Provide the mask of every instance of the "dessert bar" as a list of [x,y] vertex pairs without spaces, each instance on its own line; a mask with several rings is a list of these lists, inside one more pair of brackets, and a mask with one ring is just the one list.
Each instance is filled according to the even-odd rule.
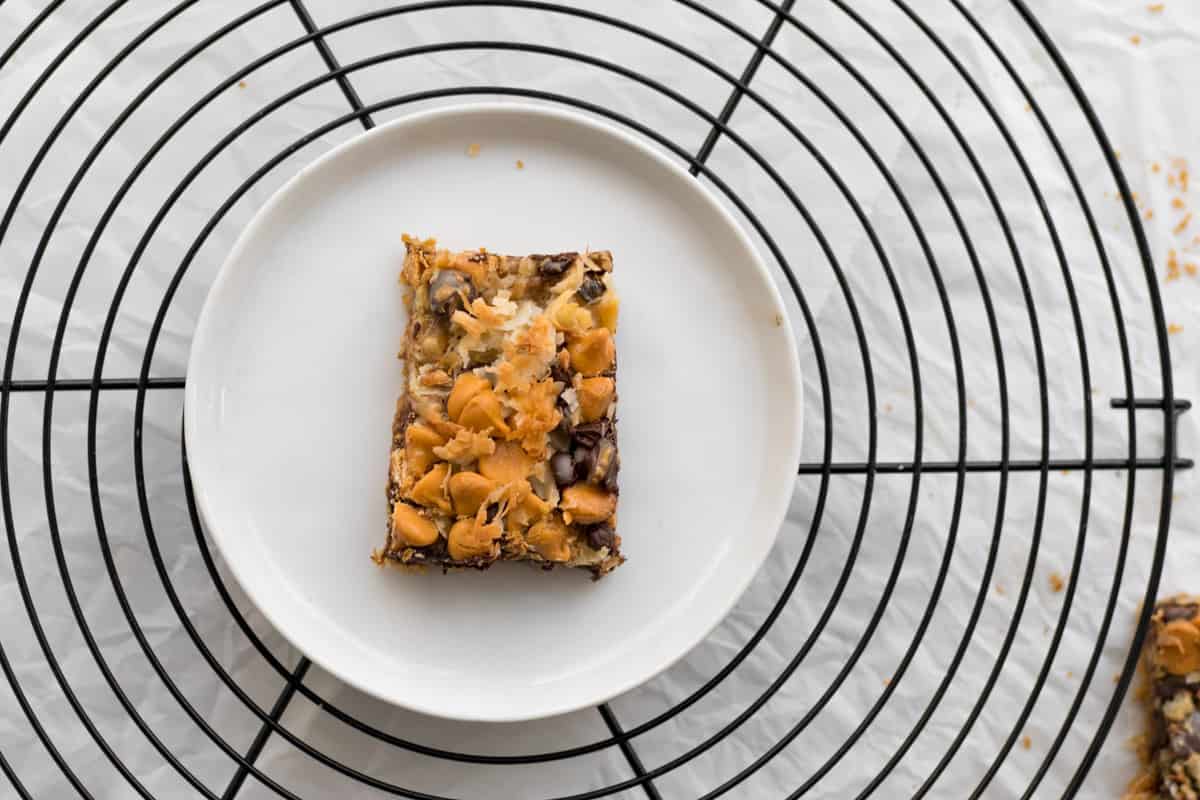
[[599,579],[624,561],[616,528],[618,497],[617,400],[615,335],[619,303],[612,282],[613,259],[607,250],[514,256],[478,251],[450,252],[433,241],[405,237],[406,254],[401,277],[409,320],[402,346],[406,382],[393,422],[388,490],[388,534],[384,547],[373,555],[378,562],[415,566],[487,568],[499,560],[527,561],[548,569],[557,566],[585,568]]

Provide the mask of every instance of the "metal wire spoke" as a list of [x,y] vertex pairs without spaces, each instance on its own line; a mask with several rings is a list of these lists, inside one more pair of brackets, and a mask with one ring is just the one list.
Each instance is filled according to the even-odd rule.
[[[1078,523],[1071,553],[1068,585],[1033,683],[1025,688],[1011,725],[973,767],[971,798],[991,796],[994,780],[1032,717],[1071,622],[1089,551],[1095,472],[1125,472],[1120,533],[1102,615],[1082,676],[1052,741],[1035,768],[1021,775],[1024,799],[1045,792],[1044,781],[1057,764],[1065,797],[1075,797],[1113,724],[1127,690],[1159,585],[1175,470],[1194,466],[1176,453],[1176,417],[1191,407],[1175,397],[1161,301],[1140,216],[1094,110],[1056,47],[1022,0],[1008,1],[1073,97],[1119,190],[1146,281],[1146,299],[1124,302],[1094,211],[1065,145],[1011,55],[963,0],[940,0],[939,8],[890,0],[899,17],[911,26],[965,88],[1021,177],[1057,265],[1075,344],[1050,349],[1011,203],[1001,200],[999,177],[932,82],[890,34],[847,0],[826,0],[841,22],[867,38],[899,76],[921,96],[969,169],[969,190],[955,187],[942,153],[923,144],[925,133],[848,54],[843,32],[821,35],[790,0],[756,0],[770,17],[759,32],[701,0],[670,0],[680,10],[749,48],[748,62],[732,72],[678,39],[674,30],[652,29],[603,8],[576,8],[542,0],[423,0],[320,24],[306,0],[268,0],[206,33],[146,81],[86,150],[38,233],[29,263],[23,266],[0,385],[0,492],[14,580],[38,648],[75,719],[134,794],[153,797],[148,777],[125,762],[94,719],[87,695],[70,683],[29,582],[32,553],[24,552],[15,526],[9,455],[12,398],[18,394],[41,399],[41,484],[45,495],[44,526],[75,629],[138,740],[202,797],[241,797],[251,779],[277,797],[301,797],[257,764],[273,736],[301,752],[309,767],[326,770],[355,786],[420,800],[452,800],[397,784],[327,752],[282,719],[297,695],[312,703],[322,718],[393,749],[449,763],[507,767],[563,762],[607,751],[624,760],[632,777],[571,795],[532,776],[522,796],[589,800],[633,790],[658,800],[665,794],[656,780],[693,769],[702,755],[735,741],[733,770],[713,777],[698,793],[705,800],[728,794],[785,756],[803,757],[800,738],[819,729],[833,699],[860,672],[886,615],[902,604],[916,623],[908,646],[895,648],[891,679],[828,753],[799,773],[782,765],[791,799],[814,793],[858,749],[903,685],[915,660],[930,644],[960,536],[969,473],[996,476],[994,513],[977,583],[952,648],[915,721],[881,762],[864,764],[850,793],[875,796],[913,752],[937,711],[957,718],[924,776],[913,774],[915,796],[928,796],[974,741],[989,741],[976,727],[1018,652],[1018,632],[1032,599],[1053,470],[1082,470]],[[200,252],[233,207],[324,135],[358,126],[369,130],[384,113],[424,102],[470,97],[522,98],[580,110],[616,125],[668,152],[733,208],[764,245],[803,319],[804,356],[814,367],[809,416],[819,444],[796,466],[814,499],[804,540],[781,587],[760,574],[753,587],[772,604],[738,648],[717,671],[664,709],[633,725],[620,719],[610,703],[596,708],[609,735],[542,753],[462,752],[387,731],[335,704],[307,683],[312,662],[303,657],[288,665],[267,646],[225,584],[200,522],[180,428],[180,471],[191,532],[179,545],[199,553],[213,590],[210,602],[223,609],[279,683],[274,701],[261,705],[203,639],[172,576],[147,477],[147,443],[143,431],[150,392],[180,391],[187,376],[151,376],[155,356],[168,315]],[[97,588],[71,575],[56,500],[55,395],[87,393],[86,460],[93,521],[110,588],[130,634],[171,699],[232,768],[219,786],[195,774],[153,728],[150,717],[139,712],[89,622],[79,599]],[[206,58],[217,44],[276,10],[295,19],[303,33],[226,72],[171,120],[111,189],[66,283],[43,376],[14,376],[20,336],[43,263],[67,209],[115,138],[151,100],[173,91],[187,66]],[[186,695],[149,640],[129,595],[133,575],[121,574],[103,509],[100,401],[107,392],[131,392],[134,484],[147,553],[178,624],[216,680],[253,717],[244,749],[228,741]],[[205,109],[239,82],[299,51],[318,57],[325,71],[299,81],[220,135],[157,202],[118,273],[105,309],[90,378],[59,377],[69,321],[103,238],[134,188]],[[135,301],[129,285],[144,269],[145,254],[187,192],[264,121],[295,108],[323,87],[336,87],[349,111],[301,129],[269,157],[245,168],[183,250],[157,301],[136,377],[103,377],[119,318]],[[544,41],[457,38],[340,59],[330,37],[454,9],[510,9],[561,23],[591,23],[681,59],[716,82],[725,100],[711,109],[625,60]],[[360,72],[475,51],[580,66],[597,80],[648,92],[707,133],[690,145],[667,136],[650,122],[563,92],[485,83],[418,89],[365,103],[355,84]],[[1099,693],[1094,684],[1136,549],[1132,528],[1138,471],[1152,471],[1162,479],[1158,529],[1142,598],[1145,602],[1120,674],[1099,721],[1089,721],[1086,752],[1068,765],[1063,754],[1068,731],[1078,729],[1084,700]],[[1037,474],[1021,583],[981,689],[961,709],[942,708],[976,635],[1010,521],[1012,473]],[[901,264],[880,225],[874,203],[856,195],[841,157],[824,152],[804,126],[756,79],[767,65],[834,119],[901,212],[897,218],[921,254]],[[843,206],[869,254],[855,270],[878,270],[871,297],[861,297],[803,189],[740,129],[744,115],[761,115],[786,132],[787,145],[817,169],[836,191],[821,202]],[[153,38],[198,3],[183,0],[146,24],[98,68],[59,113],[27,163],[6,169],[16,178],[9,202],[0,218],[0,247],[35,178],[45,172],[54,145],[112,75],[155,43]],[[1047,185],[956,43],[953,48],[936,26],[957,18],[1026,103],[1075,203],[1056,206],[1049,202]],[[799,36],[863,92],[913,157],[944,222],[941,230],[917,213],[914,191],[874,140],[882,133],[864,123],[838,90],[817,79],[789,55],[788,38]],[[1086,336],[1088,314],[1111,313],[1124,396],[1110,403],[1125,418],[1120,452],[1097,446],[1095,409],[1090,390],[1099,350]],[[784,201],[771,210],[815,244],[806,277],[821,269],[836,287],[830,297],[847,320],[840,328],[810,305],[784,230],[766,222],[767,207],[754,208],[725,164],[747,169]],[[802,674],[820,644],[829,642],[836,614],[861,625],[832,667],[824,664],[802,711],[785,712],[785,729],[750,749],[745,730]],[[897,475],[907,486],[886,578],[873,591],[851,594],[851,579],[866,559],[868,526],[880,517],[877,478]],[[877,363],[908,370],[912,404],[911,455],[881,461]],[[968,457],[967,364],[988,349],[996,378],[998,453],[990,458]],[[1012,458],[1012,354],[1004,342],[1015,335],[1029,339],[1036,385],[1037,458]],[[0,124],[0,150],[51,80],[107,25],[127,0],[114,0],[84,22],[21,94],[10,116]],[[0,665],[30,730],[78,797],[92,798],[87,782],[56,742],[59,726],[42,719],[0,639]],[[1058,355],[1078,358],[1078,374],[1058,375],[1082,386],[1082,453],[1051,455],[1051,409],[1066,401],[1051,387]],[[936,324],[954,375],[954,395],[923,377],[912,298],[902,279],[919,272],[931,283],[925,324]],[[814,619],[805,631],[793,631],[783,659],[762,686],[746,668],[785,612],[798,607],[801,581],[821,579],[822,600],[808,602]],[[920,503],[926,475],[953,475],[953,491],[937,555],[918,565],[909,557],[916,523],[931,512]],[[1103,311],[1081,298],[1062,226],[1066,214],[1082,213],[1111,307]],[[688,712],[724,687],[751,688],[723,720],[703,722],[697,739],[649,759],[650,736],[670,723],[698,724]],[[1162,384],[1157,398],[1138,396],[1125,318],[1137,312],[1154,321]],[[983,200],[991,225],[1004,238],[1000,263],[986,268],[963,211],[968,200]],[[927,399],[940,393],[955,422],[947,429],[956,442],[942,460],[926,458]],[[857,400],[866,406],[853,439],[863,447],[862,460],[834,460],[835,410]],[[0,80],[59,11],[62,0],[51,0],[0,51]],[[964,252],[973,284],[965,296],[950,292],[946,259],[932,242],[949,232]],[[1161,452],[1138,453],[1138,413],[1163,414],[1164,444]],[[840,525],[845,552],[837,571],[816,577],[808,565]],[[861,498],[850,498],[840,520],[826,515],[835,475],[860,477]],[[961,304],[979,301],[987,339],[970,352]],[[863,308],[895,315],[894,342],[870,334]],[[919,598],[898,593],[904,569],[921,569],[931,584]],[[19,797],[29,797],[21,766],[0,753],[0,769]],[[998,276],[1018,287],[1007,310],[1018,314],[1003,323],[994,286]],[[830,373],[831,358],[862,383],[852,388]]]

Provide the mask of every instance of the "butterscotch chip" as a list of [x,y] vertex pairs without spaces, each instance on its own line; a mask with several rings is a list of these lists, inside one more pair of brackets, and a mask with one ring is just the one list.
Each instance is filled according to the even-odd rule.
[[483,476],[502,484],[523,480],[529,475],[533,465],[533,459],[525,453],[519,445],[513,442],[502,442],[497,445],[494,454],[482,456],[479,460],[479,471]]
[[408,470],[410,475],[417,476],[423,475],[428,468],[437,460],[432,448],[445,444],[445,439],[437,433],[424,425],[409,425],[405,432],[405,455]]
[[504,411],[498,398],[492,390],[488,389],[474,395],[463,408],[457,422],[468,428],[478,431],[494,430],[503,435],[507,435],[509,428],[504,419]]
[[438,530],[432,521],[424,516],[414,508],[403,502],[399,502],[394,505],[391,518],[391,540],[388,545],[393,549],[397,548],[424,547],[432,544],[438,539]]
[[599,578],[625,561],[615,528],[618,499],[617,403],[615,334],[619,304],[613,282],[613,259],[608,250],[508,257],[483,250],[452,251],[437,247],[435,240],[404,237],[406,253],[401,275],[409,321],[400,352],[406,363],[406,388],[397,407],[389,466],[389,535],[386,546],[373,556],[379,562],[484,568],[498,560],[527,560],[548,569],[556,565],[586,568]]
[[592,422],[599,419],[605,415],[615,394],[615,383],[612,378],[604,377],[584,378],[580,383],[578,390],[578,398],[581,414],[584,422]]
[[449,479],[448,486],[449,493],[453,501],[454,513],[460,516],[474,516],[487,497],[496,487],[495,482],[473,472],[458,472]]
[[529,530],[525,537],[526,541],[537,553],[548,561],[557,562],[564,562],[570,559],[571,550],[567,540],[569,535],[567,527],[561,520],[547,519],[535,523]]
[[550,504],[537,495],[527,481],[511,484],[508,509],[505,509],[506,520],[512,530],[522,530],[534,521],[540,519],[550,512],[551,508]]
[[478,394],[486,390],[490,390],[490,385],[486,378],[467,371],[457,377],[447,401],[447,414],[452,421],[458,422],[462,413],[468,402]]
[[598,375],[613,367],[615,357],[615,348],[610,331],[606,328],[599,328],[571,338],[567,347],[571,361],[571,366],[578,372],[586,377]]
[[1166,623],[1156,635],[1155,660],[1165,671],[1177,675],[1186,675],[1192,672],[1200,671],[1200,629],[1192,620],[1178,619]]
[[599,325],[607,329],[612,333],[616,334],[619,306],[619,301],[615,293],[610,291],[592,306],[592,312]]
[[560,506],[567,522],[577,521],[584,524],[591,524],[605,522],[615,513],[617,499],[615,495],[595,486],[584,483],[577,483],[563,490]]
[[413,501],[423,506],[439,510],[447,514],[451,512],[451,506],[446,493],[446,483],[449,470],[449,465],[445,463],[440,463],[431,468],[413,487],[410,496]]
[[477,518],[458,520],[450,529],[448,539],[448,550],[451,557],[461,562],[475,559],[495,559],[499,554],[499,541],[503,533],[499,523],[481,524]]
[[550,318],[555,328],[564,332],[581,334],[595,326],[595,320],[591,311],[580,305],[572,299],[567,299],[567,295],[563,294],[564,299],[551,307],[549,311]]

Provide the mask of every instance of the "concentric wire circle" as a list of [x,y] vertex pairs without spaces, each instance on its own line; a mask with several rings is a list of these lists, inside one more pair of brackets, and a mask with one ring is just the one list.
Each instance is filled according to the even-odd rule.
[[[762,33],[696,0],[670,0],[679,31],[642,24],[635,15],[548,2],[444,0],[400,5],[320,24],[303,0],[271,0],[186,41],[88,141],[84,153],[38,224],[18,273],[0,397],[0,483],[13,580],[47,677],[35,690],[1,638],[0,660],[22,722],[57,768],[54,784],[97,797],[79,762],[40,709],[47,683],[125,787],[143,797],[160,796],[144,760],[167,766],[177,784],[208,798],[238,796],[248,784],[282,798],[327,796],[259,763],[270,743],[285,743],[307,769],[346,788],[416,798],[452,796],[399,782],[282,721],[298,696],[339,736],[360,738],[386,754],[415,754],[447,769],[502,768],[515,796],[577,799],[618,795],[755,796],[767,780],[791,794],[941,796],[951,784],[981,798],[992,788],[1075,796],[1096,759],[1129,684],[1146,623],[1145,610],[1113,654],[1122,605],[1154,598],[1165,546],[1174,473],[1176,413],[1162,309],[1137,209],[1098,119],[1064,60],[1024,3],[1013,0],[1004,17],[1049,64],[1036,93],[1012,59],[1010,35],[955,0],[919,11],[893,0],[866,16],[857,5],[831,0],[818,15],[762,0],[745,14],[769,22]],[[431,743],[413,723],[397,733],[317,688],[307,660],[283,657],[237,601],[199,526],[178,428],[181,503],[192,526],[185,543],[154,521],[159,493],[144,437],[153,396],[183,388],[184,375],[151,376],[168,321],[214,232],[236,221],[265,182],[285,179],[294,157],[417,105],[466,97],[523,99],[582,110],[620,125],[688,165],[755,233],[792,295],[819,417],[799,468],[796,525],[750,593],[754,624],[738,626],[709,673],[659,679],[670,699],[648,714],[638,701],[598,708],[606,732],[567,746],[494,752]],[[31,185],[55,166],[55,150],[90,102],[171,34],[197,10],[189,0],[148,21],[75,91],[26,160],[8,160],[13,132],[60,73],[103,37],[127,4],[118,0],[85,21],[23,90],[0,130],[7,185],[0,248],[16,240],[15,218],[32,203]],[[133,391],[130,449],[141,544],[169,606],[168,625],[186,636],[217,690],[234,699],[250,740],[214,726],[138,611],[140,581],[127,570],[107,512],[104,398]],[[573,25],[621,37],[720,88],[716,107],[697,99],[666,70],[649,71],[604,48],[491,36],[416,43],[361,54],[339,47],[340,38],[462,11],[526,15],[559,32]],[[591,81],[654,100],[625,109],[525,81],[425,85],[364,101],[360,88],[375,69],[408,69],[475,54],[578,70]],[[118,256],[105,246],[129,201],[185,136],[232,92],[301,54],[321,59],[318,73],[290,84],[194,152]],[[173,259],[153,297],[134,288],[180,208],[227,154],[278,118],[335,88],[346,107],[324,122],[290,132],[207,207],[194,237],[173,237]],[[196,768],[141,704],[86,605],[97,590],[108,592],[160,689],[228,769],[220,777]],[[204,604],[224,609],[263,671],[284,682],[271,702],[263,702],[207,638],[179,587],[168,546],[198,554],[208,578]],[[66,393],[87,393],[82,461],[91,523],[105,575],[72,572],[74,508],[66,509],[56,435]],[[75,682],[41,598],[39,557],[50,562],[81,643],[128,728],[139,732],[136,765]],[[147,127],[146,112],[233,36],[278,15],[291,15],[304,33],[228,67],[180,114]],[[1073,153],[1039,96],[1051,92],[1080,125],[1116,188],[1135,260],[1121,270]],[[16,521],[36,499],[17,489],[15,402],[35,397],[43,508],[36,513],[51,552],[38,555]],[[1042,605],[1037,579],[1058,533],[1046,527],[1059,502],[1075,502],[1075,533],[1064,553],[1065,586],[1037,648],[1028,648],[1027,622]],[[1004,774],[1030,723],[1054,718],[1039,704],[1053,688],[1066,641],[1083,662],[1034,761]],[[64,377],[78,304],[89,280],[102,280],[107,296],[95,320],[90,376]],[[69,264],[55,254],[77,193],[100,179],[106,196]],[[53,2],[25,24],[0,57],[0,86],[63,11]],[[137,376],[105,377],[113,352],[129,346],[120,321],[132,306],[145,323]],[[548,784],[541,769],[585,773],[592,759],[620,753],[628,778]],[[705,25],[749,55],[740,71],[687,42],[690,26]],[[116,178],[96,168],[134,128],[153,133]],[[1135,365],[1127,317],[1148,320],[1157,356],[1150,374]],[[1162,413],[1161,453],[1138,457],[1138,409]],[[1124,425],[1104,421],[1092,395],[1099,373],[1111,379]],[[986,458],[971,446],[980,384],[992,409]],[[22,374],[22,337],[49,337],[42,374]],[[1138,536],[1137,474],[1153,478],[1154,523]],[[31,311],[60,261],[63,283],[52,319]],[[1077,453],[1056,451],[1063,407],[1078,413]],[[31,797],[31,775],[0,754],[0,766],[19,796]],[[675,115],[704,132],[698,146],[658,123]],[[963,57],[964,40],[990,59],[987,80]],[[864,674],[886,662],[888,678],[864,695]],[[1019,584],[997,612],[996,585],[1004,574]],[[1098,676],[1106,658],[1121,662],[1111,689]],[[1103,472],[1120,476],[1124,491],[1096,487]],[[1028,104],[1020,125],[999,97]],[[1109,574],[1092,570],[1088,547],[1103,554]],[[1065,495],[1054,477],[1065,470],[1079,483]],[[910,417],[899,424],[888,415],[902,396]],[[1091,515],[1122,524],[1097,534]],[[1144,285],[1124,285],[1138,260]]]

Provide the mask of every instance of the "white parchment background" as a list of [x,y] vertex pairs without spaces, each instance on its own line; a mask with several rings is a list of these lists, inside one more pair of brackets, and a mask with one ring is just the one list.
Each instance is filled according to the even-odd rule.
[[[997,473],[970,472],[959,487],[955,473],[892,474],[835,474],[820,505],[820,476],[802,476],[776,551],[744,599],[707,642],[665,675],[610,704],[625,729],[656,716],[716,675],[764,622],[808,543],[810,555],[788,603],[750,656],[713,693],[633,742],[647,769],[678,759],[744,713],[805,650],[779,691],[729,737],[654,782],[663,798],[696,798],[724,784],[789,737],[770,762],[728,790],[728,797],[855,797],[880,776],[875,797],[910,796],[936,772],[929,797],[966,798],[995,766],[982,797],[1019,797],[1044,766],[1034,797],[1061,796],[1092,740],[1111,698],[1152,562],[1162,486],[1158,470],[1138,472],[1124,551],[1127,474],[1095,472],[1086,505],[1083,471],[1052,469],[1040,515],[1038,472],[1012,472],[1002,497]],[[947,0],[914,0],[913,6],[983,93],[1037,183],[1062,253],[1007,141],[953,63],[889,0],[850,3],[901,55],[939,103],[934,106],[886,49],[829,1],[800,0],[793,12],[861,74],[897,114],[893,120],[837,61],[788,23],[774,48],[856,126],[907,202],[902,206],[870,154],[832,110],[773,58],[766,59],[732,119],[733,130],[769,164],[811,215],[843,277],[774,179],[729,136],[716,143],[708,166],[751,207],[795,271],[815,323],[828,376],[831,428],[824,425],[816,343],[792,303],[808,386],[805,460],[819,462],[827,432],[837,464],[868,460],[870,395],[856,323],[868,345],[879,462],[946,461],[1002,457],[1002,394],[1007,395],[1009,458],[1041,458],[1040,340],[1050,458],[1074,461],[1085,455],[1085,408],[1092,403],[1095,458],[1128,456],[1127,417],[1108,402],[1126,395],[1115,308],[1078,197],[1039,121],[1000,63]],[[181,470],[179,390],[149,390],[135,440],[135,391],[105,391],[95,406],[95,497],[89,489],[88,391],[56,392],[48,415],[44,391],[11,393],[7,413],[8,546],[0,557],[0,645],[22,697],[0,680],[0,752],[32,797],[59,798],[76,793],[30,725],[22,700],[91,797],[135,797],[115,758],[152,797],[202,796],[183,774],[220,797],[237,771],[214,737],[245,753],[261,724],[194,645],[160,579],[156,558],[209,656],[250,700],[269,710],[287,682],[246,637],[219,596],[194,537]],[[13,381],[45,381],[61,325],[57,380],[92,378],[108,311],[121,290],[101,373],[109,381],[137,377],[166,288],[217,206],[266,159],[349,108],[337,86],[326,82],[263,118],[201,170],[159,222],[154,216],[200,157],[233,127],[327,68],[311,44],[297,47],[226,89],[175,131],[99,224],[140,159],[181,114],[240,68],[305,33],[291,4],[283,2],[205,48],[126,117],[121,111],[189,48],[252,7],[242,1],[193,3],[143,41],[70,110],[102,68],[174,6],[154,0],[123,4],[63,3],[0,70],[0,119],[12,119],[0,144],[0,202],[13,213],[0,246],[0,341],[8,347],[27,274],[36,264],[10,370]],[[1200,110],[1196,102],[1200,7],[1189,0],[1037,0],[1030,4],[1094,102],[1141,209],[1168,320],[1177,397],[1200,398],[1195,358],[1200,250],[1180,174],[1190,157],[1200,166]],[[594,710],[527,725],[461,726],[378,706],[314,668],[281,719],[298,740],[370,778],[453,798],[541,798],[605,787],[633,775],[618,749],[530,766],[455,763],[387,745],[338,720],[321,702],[395,737],[460,752],[505,755],[573,748],[609,735]],[[1026,83],[1070,160],[1105,246],[1128,340],[1135,396],[1162,395],[1157,343],[1146,278],[1104,157],[1052,60],[1006,1],[966,2]],[[655,79],[715,116],[731,91],[724,78],[660,45],[599,23],[541,11],[469,8],[415,12],[332,33],[328,45],[343,64],[402,47],[471,39],[535,42],[593,55]],[[694,153],[711,127],[702,117],[631,79],[542,54],[475,50],[422,54],[356,71],[350,79],[366,104],[420,90],[468,84],[518,85],[582,98],[640,120]],[[306,145],[257,183],[203,241],[166,311],[148,373],[157,378],[183,377],[192,327],[222,256],[256,208],[299,166],[361,130],[352,122]],[[754,48],[701,14],[663,0],[585,6],[678,41],[729,74],[741,74]],[[274,734],[256,761],[267,777],[303,797],[376,797],[387,793],[348,778]],[[1198,590],[1194,473],[1178,474],[1163,589]],[[1115,797],[1133,770],[1125,744],[1138,719],[1126,704],[1079,796]],[[289,671],[300,657],[225,583],[264,648]],[[773,16],[755,1],[703,3],[757,38]],[[0,4],[0,49],[7,48],[43,5],[15,0]],[[318,26],[385,6],[365,0],[310,0]],[[1161,413],[1138,412],[1137,455],[1153,460],[1163,454]],[[25,97],[74,36],[107,14],[26,103]],[[1196,454],[1195,414],[1181,417],[1180,453]],[[178,695],[174,697],[130,629],[126,609]],[[1013,637],[996,681],[968,727],[1009,632]],[[946,119],[955,123],[994,193],[990,197]],[[1065,275],[1071,279],[1087,350],[1080,352]],[[995,315],[1005,374],[1002,382],[984,296]],[[877,234],[889,274],[842,188]],[[955,659],[976,599],[982,603],[977,627]],[[792,133],[802,133],[843,183],[841,187]],[[275,796],[251,776],[238,797]],[[1115,584],[1116,608],[1098,651],[1105,608]],[[955,391],[954,344],[962,354],[964,394]],[[1015,260],[992,202],[998,203],[1020,258]],[[133,455],[144,459],[143,516]],[[901,122],[928,159],[936,180],[895,122]],[[40,629],[33,626],[17,576],[22,574]],[[430,101],[376,113],[382,122]],[[907,215],[918,219],[935,271]],[[1045,684],[1023,714],[1043,667]],[[132,723],[127,702],[155,739]],[[144,253],[121,281],[144,236]],[[1093,650],[1099,661],[1081,693]],[[759,99],[795,126],[789,132]],[[1180,277],[1167,279],[1173,249]]]

